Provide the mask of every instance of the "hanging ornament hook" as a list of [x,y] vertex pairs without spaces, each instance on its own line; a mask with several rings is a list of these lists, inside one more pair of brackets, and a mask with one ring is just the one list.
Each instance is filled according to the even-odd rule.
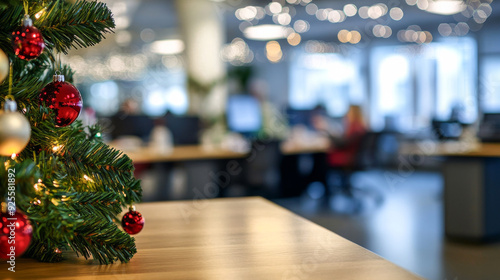
[[27,16],[29,19],[29,14],[28,14],[29,12],[29,8],[28,10],[29,4],[27,0],[24,0],[23,3],[25,13],[25,17]]
[[12,96],[12,92],[13,76],[13,65],[11,61],[10,65],[9,74],[9,79],[8,92],[8,96]]
[[55,74],[53,77],[53,82],[64,82],[65,80],[65,78],[61,71],[61,58],[60,53],[59,51],[56,55],[55,62]]
[[54,61],[55,71],[56,75],[61,75],[61,71],[60,71],[62,67],[61,67],[62,65],[61,60],[61,56],[60,52],[57,52],[55,56]]
[[33,22],[29,15],[27,14],[26,14],[23,19],[22,25],[25,27],[33,26]]
[[60,71],[56,71],[56,73],[53,77],[53,82],[65,82],[65,76],[63,75],[61,75]]
[[57,54],[58,68],[56,68],[60,71],[62,68],[61,54],[59,51]]
[[4,110],[4,111],[9,112],[15,112],[17,109],[17,104],[15,101],[15,97],[10,94],[5,97]]

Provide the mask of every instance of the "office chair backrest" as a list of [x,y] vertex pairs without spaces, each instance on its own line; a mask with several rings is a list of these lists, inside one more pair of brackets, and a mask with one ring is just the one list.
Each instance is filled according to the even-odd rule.
[[369,132],[364,135],[360,142],[360,146],[358,152],[355,165],[357,169],[378,168],[389,168],[397,165],[397,163],[399,152],[399,138],[398,134],[390,132]]
[[253,143],[250,155],[246,160],[244,165],[245,179],[250,186],[269,188],[273,188],[277,186],[279,179],[279,168],[281,159],[280,142],[274,141],[263,144],[258,141]]
[[375,153],[378,137],[378,133],[372,132],[367,132],[362,138],[359,145],[358,151],[356,155],[354,164],[356,169],[364,169],[372,167],[376,165],[376,160]]
[[400,135],[396,133],[390,132],[382,132],[378,138],[376,151],[375,155],[377,167],[389,168],[393,168],[397,166],[398,162],[399,151],[400,143]]

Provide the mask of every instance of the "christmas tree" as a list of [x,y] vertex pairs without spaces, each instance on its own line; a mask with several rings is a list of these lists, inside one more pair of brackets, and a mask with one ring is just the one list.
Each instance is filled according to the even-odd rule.
[[[0,64],[10,63],[10,78],[0,79],[0,104],[12,104],[12,98],[17,102],[17,112],[3,112],[0,116],[0,149],[20,144],[22,150],[10,156],[0,156],[0,180],[0,199],[5,210],[12,215],[13,196],[15,201],[15,212],[24,213],[32,225],[31,242],[24,255],[46,262],[55,262],[63,259],[63,252],[73,250],[78,256],[91,257],[103,264],[129,261],[136,252],[135,239],[117,226],[123,208],[139,201],[141,196],[140,182],[134,178],[132,161],[125,155],[102,142],[100,128],[96,126],[84,127],[79,120],[75,121],[82,104],[64,105],[53,91],[64,90],[57,87],[65,78],[67,90],[77,90],[71,87],[73,73],[69,66],[61,64],[59,57],[72,49],[89,47],[98,44],[114,27],[112,14],[105,4],[97,2],[78,1],[74,3],[58,0],[8,0],[0,2],[0,49],[9,57],[7,62],[0,60]],[[27,118],[31,129],[31,136],[26,146],[18,138],[14,144],[7,141],[16,128],[6,116]],[[39,41],[26,42],[32,38]]]

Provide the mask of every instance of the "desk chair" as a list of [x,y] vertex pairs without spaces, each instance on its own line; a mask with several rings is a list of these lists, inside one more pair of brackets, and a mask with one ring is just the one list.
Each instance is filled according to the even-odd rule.
[[253,141],[249,155],[245,159],[240,161],[240,165],[242,169],[242,173],[238,176],[233,176],[230,185],[223,190],[222,196],[227,196],[231,197],[238,196],[262,196],[268,198],[274,198],[278,196],[279,192],[280,173],[279,166],[282,158],[279,141],[272,141],[264,143],[260,141]]
[[[351,180],[354,173],[375,168],[383,168],[391,166],[396,163],[397,159],[399,141],[397,134],[381,132],[381,133],[369,132],[363,136],[360,142],[357,154],[352,165],[340,166],[335,166],[331,167],[328,183],[328,187],[333,187],[331,194],[332,207],[336,210],[347,213],[358,213],[362,211],[368,201],[373,201],[376,206],[380,205],[383,201],[383,197],[382,193],[374,188],[360,188],[352,185]],[[336,202],[342,205],[343,209],[335,208],[339,205],[335,205]],[[336,173],[337,181],[332,178]]]

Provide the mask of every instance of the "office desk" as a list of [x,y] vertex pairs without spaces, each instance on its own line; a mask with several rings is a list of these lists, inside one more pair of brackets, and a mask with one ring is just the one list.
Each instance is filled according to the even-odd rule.
[[17,272],[7,275],[13,279],[42,279],[43,277],[53,279],[187,279],[219,280],[246,279],[257,280],[270,279],[349,279],[353,280],[368,279],[400,280],[407,279],[422,279],[365,249],[262,198],[234,198],[196,201],[148,203],[137,205],[138,210],[144,214],[146,221],[145,229],[136,236],[138,252],[128,264],[119,264],[99,266],[83,259],[73,259],[54,264],[40,263],[33,260],[19,259],[16,266]]
[[[250,153],[238,152],[218,148],[208,149],[200,145],[191,145],[187,146],[174,146],[171,152],[162,154],[144,146],[133,150],[123,150],[133,161],[135,163],[173,162],[174,161],[204,160],[215,159],[240,159],[250,155],[248,154]],[[311,153],[325,153],[329,151],[330,144],[326,142],[322,142],[314,145],[308,145],[286,144],[281,146],[281,152],[285,155],[291,155]]]
[[306,144],[304,143],[301,144],[293,142],[283,142],[281,146],[281,150],[284,155],[293,155],[309,153],[327,153],[331,146],[331,142],[326,139],[321,139],[315,142]]
[[414,143],[402,143],[400,151],[401,154],[412,155],[436,156],[459,157],[500,157],[500,143],[472,143],[453,141],[446,142],[426,141]]
[[469,241],[480,242],[499,239],[500,235],[500,144],[488,143],[470,143],[452,142],[444,143],[434,142],[403,144],[401,152],[406,155],[435,156],[445,157],[442,170],[444,181],[444,206],[445,234],[449,237]]
[[192,145],[188,146],[175,146],[171,152],[162,154],[155,151],[149,148],[141,147],[130,151],[126,150],[122,151],[129,156],[135,164],[142,163],[168,162],[177,161],[201,160],[220,159],[231,159],[244,158],[248,154],[222,149],[208,149],[200,145]]

